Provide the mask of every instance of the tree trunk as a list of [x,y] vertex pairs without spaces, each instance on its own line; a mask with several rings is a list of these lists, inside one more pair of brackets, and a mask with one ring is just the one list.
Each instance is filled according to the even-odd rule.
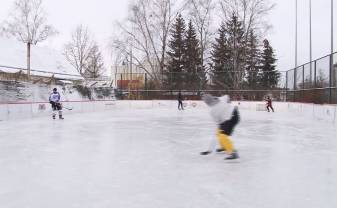
[[27,77],[29,81],[30,79],[30,56],[31,48],[31,44],[29,41],[27,44]]
[[201,65],[203,68],[204,64],[204,40],[203,33],[203,29],[201,28],[200,36],[200,40],[201,52]]

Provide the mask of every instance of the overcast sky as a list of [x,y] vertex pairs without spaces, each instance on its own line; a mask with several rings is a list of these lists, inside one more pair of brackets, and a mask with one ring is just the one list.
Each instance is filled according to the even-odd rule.
[[[93,32],[95,38],[104,52],[106,61],[109,61],[109,52],[107,45],[113,31],[113,25],[115,21],[124,19],[127,13],[128,0],[44,0],[44,7],[48,15],[48,22],[54,26],[59,31],[59,35],[50,39],[42,44],[61,50],[65,42],[70,38],[70,34],[78,24],[83,24],[88,25],[89,29]],[[294,20],[295,14],[295,0],[269,0],[277,4],[275,8],[270,14],[270,22],[273,27],[269,32],[268,36],[275,50],[278,61],[278,69],[282,71],[294,67],[294,38],[295,24]],[[330,52],[330,0],[312,0],[313,8],[312,15],[313,21],[313,58],[318,58],[327,54]],[[309,61],[309,13],[308,4],[309,0],[298,0],[299,4],[299,54],[298,63],[302,64]],[[0,13],[0,23],[7,17],[12,7],[14,0],[1,0]],[[335,37],[337,37],[337,13],[334,15]],[[335,38],[334,50],[337,51],[337,38]],[[337,3],[335,0],[334,10],[337,11]]]

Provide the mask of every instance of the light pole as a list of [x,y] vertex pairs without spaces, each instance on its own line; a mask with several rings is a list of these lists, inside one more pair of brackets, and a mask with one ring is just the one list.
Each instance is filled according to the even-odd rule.
[[334,18],[333,20],[334,16],[333,14],[334,10],[333,6],[333,0],[331,0],[331,55],[334,51],[334,37],[333,39],[334,31]]
[[330,104],[332,101],[332,87],[334,86],[334,82],[333,79],[335,75],[333,75],[334,69],[333,71],[334,59],[333,61],[334,55],[333,56],[334,48],[334,37],[333,39],[334,31],[334,25],[333,16],[334,18],[333,11],[334,11],[333,4],[333,0],[331,0],[331,47],[330,64],[330,71],[329,84],[330,88],[329,102]]
[[298,9],[298,0],[296,0],[295,3],[295,69],[297,66],[297,54],[298,56],[297,52],[298,52],[297,46],[298,28],[298,13],[297,15]]
[[309,46],[309,50],[310,50],[309,52],[310,56],[309,54],[310,64],[310,84],[312,81],[312,0],[309,0],[309,43],[310,41]]
[[311,0],[309,0],[309,30],[311,31],[309,31],[310,51],[310,69],[311,71],[312,53],[312,7]]

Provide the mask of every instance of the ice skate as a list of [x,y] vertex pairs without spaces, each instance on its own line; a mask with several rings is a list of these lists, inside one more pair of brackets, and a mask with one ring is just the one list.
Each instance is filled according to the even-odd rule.
[[222,148],[220,148],[216,149],[217,154],[218,153],[223,152],[226,150]]
[[225,158],[225,160],[229,160],[238,159],[239,157],[239,156],[237,152],[238,151],[233,151],[229,156]]

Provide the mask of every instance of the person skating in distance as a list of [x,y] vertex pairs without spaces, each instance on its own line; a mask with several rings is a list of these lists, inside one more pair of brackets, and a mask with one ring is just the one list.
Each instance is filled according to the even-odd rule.
[[183,102],[181,101],[183,101],[183,97],[182,96],[181,91],[179,91],[178,96],[178,110],[184,110],[183,106]]
[[266,105],[267,110],[269,113],[271,108],[272,112],[274,112],[274,110],[272,104],[272,100],[268,95],[267,98],[265,101],[267,102]]
[[49,97],[49,101],[52,106],[53,113],[52,116],[54,120],[56,116],[56,111],[58,111],[59,119],[64,119],[62,115],[62,106],[60,102],[61,97],[59,93],[58,91],[57,93],[57,88],[54,88],[53,91]]
[[[229,96],[227,95],[220,97],[215,97],[211,95],[207,94],[202,97],[202,98],[207,105],[211,108],[210,114],[217,124],[218,126],[217,135],[218,142],[222,148],[217,150],[217,152],[224,151],[230,156],[224,158],[228,160],[231,159],[235,159],[239,158],[237,151],[234,148],[234,146],[230,138],[233,132],[234,128],[239,122],[240,118],[239,113],[237,106],[234,107],[230,102]],[[208,151],[202,152],[201,151],[201,155],[207,155],[211,153],[215,150],[216,145],[216,141],[213,140]]]

